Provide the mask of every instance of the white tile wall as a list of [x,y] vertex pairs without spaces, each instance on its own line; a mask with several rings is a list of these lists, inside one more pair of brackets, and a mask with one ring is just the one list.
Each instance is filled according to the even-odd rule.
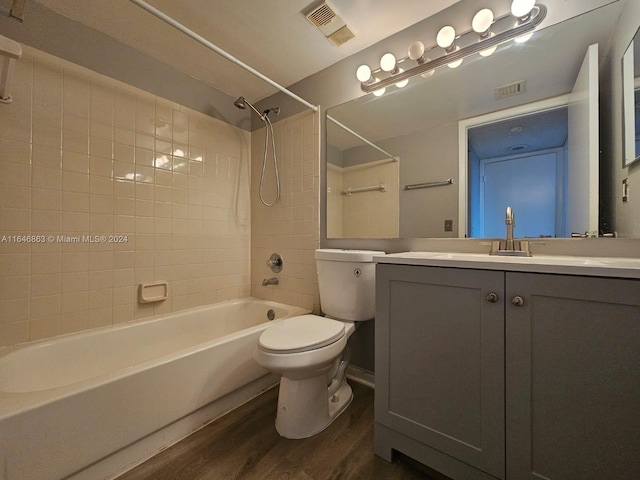
[[[332,165],[328,170],[328,206],[327,231],[329,237],[344,238],[397,238],[399,234],[399,167],[398,162],[383,161],[343,168]],[[386,192],[374,191],[357,193],[347,196],[342,194],[344,189],[376,186],[385,185]]]
[[[23,47],[25,53],[18,62],[12,88],[13,104],[0,106],[0,341],[1,346],[132,320],[250,294],[251,217],[250,212],[250,133],[28,47]],[[137,284],[163,279],[170,282],[170,299],[158,304],[137,304]],[[57,237],[100,236],[117,236],[119,243],[64,242]],[[41,243],[16,242],[30,236]],[[302,162],[299,169],[314,168]],[[311,206],[295,215],[306,215]],[[291,197],[288,215],[292,215]]]
[[[316,312],[320,310],[314,252],[319,246],[319,207],[320,203],[319,148],[319,114],[307,111],[274,124],[274,129],[282,192],[280,203],[273,207],[266,207],[259,201],[258,190],[264,150],[265,128],[253,133],[252,138],[252,218],[252,296],[301,307]],[[272,169],[272,157],[270,150],[265,174],[264,195],[266,201],[272,202],[275,197],[274,173]],[[275,275],[265,264],[273,252],[279,252],[284,257],[284,267],[281,273]],[[279,280],[278,286],[261,287],[262,279],[276,276]]]

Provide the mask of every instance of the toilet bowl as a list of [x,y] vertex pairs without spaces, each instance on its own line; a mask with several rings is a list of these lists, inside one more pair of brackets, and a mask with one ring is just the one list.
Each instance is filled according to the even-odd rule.
[[309,314],[286,319],[266,329],[261,335],[253,357],[260,365],[281,376],[276,421],[276,428],[281,436],[294,439],[309,437],[323,430],[349,406],[353,396],[351,388],[346,381],[346,370],[349,359],[348,340],[357,327],[355,322],[372,319],[375,309],[375,265],[372,258],[385,252],[324,249],[315,251],[318,273],[321,307],[327,317]]

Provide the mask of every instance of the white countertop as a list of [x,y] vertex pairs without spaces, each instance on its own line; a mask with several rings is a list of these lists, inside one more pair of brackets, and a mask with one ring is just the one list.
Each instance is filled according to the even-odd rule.
[[378,263],[424,266],[432,266],[510,271],[575,275],[632,278],[640,278],[640,258],[596,257],[582,257],[547,255],[534,255],[530,257],[513,257],[474,253],[434,252],[405,252],[374,257],[374,261]]

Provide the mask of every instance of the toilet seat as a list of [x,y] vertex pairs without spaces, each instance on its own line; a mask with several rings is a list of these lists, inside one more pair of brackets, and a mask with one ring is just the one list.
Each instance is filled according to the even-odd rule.
[[285,354],[305,352],[331,345],[345,336],[345,327],[343,322],[309,314],[285,319],[278,324],[268,327],[260,336],[258,345],[261,350],[271,353]]

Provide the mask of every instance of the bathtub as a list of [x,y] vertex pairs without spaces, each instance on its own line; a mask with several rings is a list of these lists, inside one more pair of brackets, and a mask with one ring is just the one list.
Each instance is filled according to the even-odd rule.
[[309,312],[281,304],[253,299],[241,299],[170,314],[145,321],[92,330],[0,350],[0,480],[94,480],[112,478],[277,383],[278,379],[256,363],[251,357],[259,336],[268,325],[267,311],[274,310],[275,321]]

